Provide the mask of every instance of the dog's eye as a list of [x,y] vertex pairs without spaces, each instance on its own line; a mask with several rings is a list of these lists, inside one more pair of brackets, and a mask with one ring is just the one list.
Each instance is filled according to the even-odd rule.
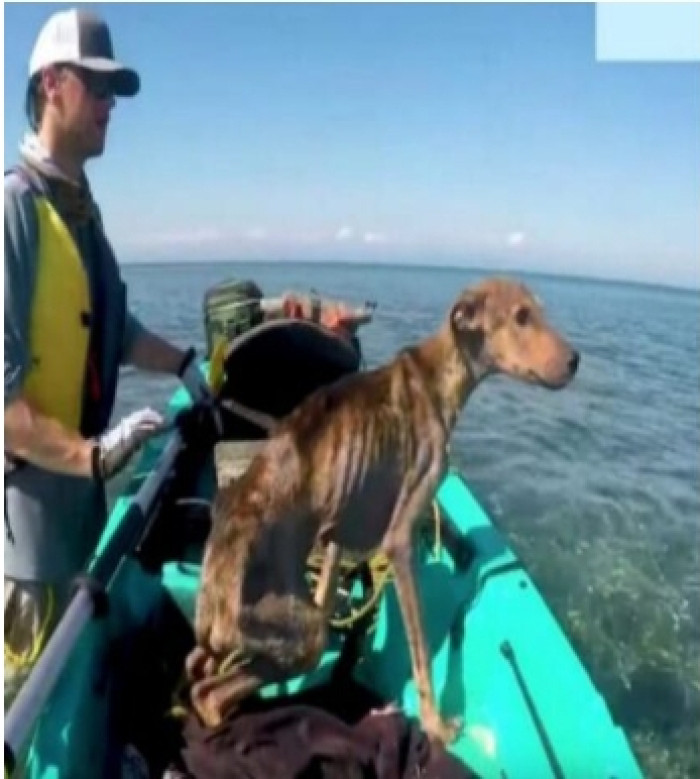
[[531,318],[531,310],[523,305],[516,310],[515,315],[515,320],[518,326],[526,326],[530,322]]

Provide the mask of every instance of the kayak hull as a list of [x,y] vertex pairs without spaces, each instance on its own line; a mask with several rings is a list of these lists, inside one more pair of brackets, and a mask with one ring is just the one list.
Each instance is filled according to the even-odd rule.
[[[421,544],[415,556],[415,568],[432,665],[433,683],[442,716],[459,718],[463,730],[449,749],[483,779],[596,779],[639,779],[642,775],[623,731],[613,722],[605,702],[529,574],[457,471],[448,472],[434,497],[440,509],[466,539],[471,561],[463,571],[457,571],[447,551]],[[50,697],[33,734],[24,774],[35,779],[77,779],[119,775],[123,745],[112,735],[114,699],[119,695],[120,669],[129,653],[125,648],[167,601],[191,625],[200,574],[201,545],[193,548],[151,570],[136,554],[124,558],[109,585],[109,612],[88,623]],[[418,702],[404,630],[393,584],[389,580],[379,600],[374,628],[364,638],[364,650],[354,670],[355,679],[388,703],[395,703],[410,716],[417,716]],[[115,504],[91,565],[96,566],[122,522],[134,495],[161,455],[165,441],[152,441],[145,449],[129,486]],[[333,632],[325,655],[314,672],[261,690],[264,697],[286,696],[327,681],[342,648],[343,635]],[[194,496],[211,499],[217,481],[212,461],[207,461],[194,481]],[[181,391],[171,400],[173,412],[185,406],[189,398]]]

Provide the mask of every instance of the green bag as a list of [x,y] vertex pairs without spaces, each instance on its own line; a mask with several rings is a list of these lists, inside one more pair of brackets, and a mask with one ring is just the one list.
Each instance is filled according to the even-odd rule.
[[263,294],[261,289],[252,280],[242,280],[232,279],[221,282],[205,291],[203,303],[204,322],[207,345],[207,354],[210,359],[216,343],[221,340],[229,341],[262,322],[263,314],[260,304]]

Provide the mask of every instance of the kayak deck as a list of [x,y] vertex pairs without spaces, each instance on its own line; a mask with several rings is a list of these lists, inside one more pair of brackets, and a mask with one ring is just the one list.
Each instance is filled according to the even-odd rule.
[[[473,556],[469,568],[460,574],[445,549],[437,556],[423,547],[416,569],[437,699],[443,716],[461,718],[464,729],[450,749],[483,779],[529,778],[634,779],[641,776],[622,731],[613,724],[606,706],[525,569],[505,543],[459,474],[450,472],[436,495],[440,508],[468,540]],[[390,581],[380,601],[376,627],[368,636],[354,678],[378,694],[384,701],[397,703],[407,714],[418,716],[418,699],[411,672],[409,652],[394,586]],[[200,565],[171,563],[163,569],[163,583],[187,619],[192,621]],[[261,690],[264,697],[290,695],[327,680],[341,650],[336,638],[314,672]]]

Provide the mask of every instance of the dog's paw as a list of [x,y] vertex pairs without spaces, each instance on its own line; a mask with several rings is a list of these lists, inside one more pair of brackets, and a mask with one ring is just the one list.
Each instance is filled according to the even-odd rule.
[[463,727],[463,721],[457,717],[445,720],[436,714],[428,719],[424,724],[424,729],[431,743],[439,745],[445,748],[457,739]]

